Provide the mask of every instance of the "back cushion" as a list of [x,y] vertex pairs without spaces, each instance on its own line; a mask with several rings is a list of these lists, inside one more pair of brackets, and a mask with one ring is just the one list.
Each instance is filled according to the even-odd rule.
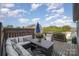
[[19,37],[18,41],[21,42],[23,42],[23,37]]
[[18,56],[18,53],[13,49],[12,45],[7,45],[6,47],[6,51],[9,56]]

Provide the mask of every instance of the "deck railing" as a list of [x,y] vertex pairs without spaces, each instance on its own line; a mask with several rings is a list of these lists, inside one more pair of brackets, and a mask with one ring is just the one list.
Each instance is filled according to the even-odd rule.
[[34,35],[34,29],[30,28],[23,29],[15,28],[4,28],[4,32],[5,36],[4,34],[5,38],[12,37],[16,37],[29,35]]

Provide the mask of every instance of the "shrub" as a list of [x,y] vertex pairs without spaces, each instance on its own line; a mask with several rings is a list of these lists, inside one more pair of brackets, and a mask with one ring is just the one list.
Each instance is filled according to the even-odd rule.
[[40,36],[39,34],[35,36],[37,37],[35,38],[43,38],[43,37],[42,33]]

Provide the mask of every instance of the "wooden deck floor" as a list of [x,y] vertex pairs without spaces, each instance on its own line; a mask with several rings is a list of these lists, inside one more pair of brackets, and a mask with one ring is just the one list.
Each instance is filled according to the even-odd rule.
[[[79,54],[78,45],[74,44],[71,44],[66,42],[54,41],[54,47],[53,51],[52,56],[79,56]],[[36,53],[36,54],[37,56],[41,56],[39,55],[43,56],[45,55],[37,53],[36,52],[37,52],[35,49],[34,53]]]
[[54,51],[53,55],[55,55],[59,56],[57,55],[64,56],[62,55],[67,56],[78,56],[79,55],[78,51],[79,53],[78,48],[78,46],[74,44],[70,44],[65,42],[55,41],[53,42],[55,42],[54,47]]
[[[79,54],[78,51],[79,53],[77,46],[78,45],[73,44],[65,43],[67,42],[54,41],[55,45],[54,43],[54,47],[53,51],[52,56],[79,56]],[[38,51],[40,50],[37,51],[35,50],[32,52],[36,54],[33,56],[46,56]]]

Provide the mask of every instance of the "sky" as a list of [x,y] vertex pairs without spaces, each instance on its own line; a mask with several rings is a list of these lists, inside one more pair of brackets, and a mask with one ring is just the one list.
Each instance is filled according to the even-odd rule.
[[75,22],[74,24],[72,17],[73,19],[72,15],[73,17],[72,10],[72,4],[70,3],[64,3],[66,4],[62,3],[0,3],[0,22],[2,22],[4,26],[11,25],[15,26],[13,27],[23,26],[27,26],[32,24],[36,24],[38,22],[43,26],[47,27],[48,26],[61,26],[68,25],[74,27],[75,27]]

